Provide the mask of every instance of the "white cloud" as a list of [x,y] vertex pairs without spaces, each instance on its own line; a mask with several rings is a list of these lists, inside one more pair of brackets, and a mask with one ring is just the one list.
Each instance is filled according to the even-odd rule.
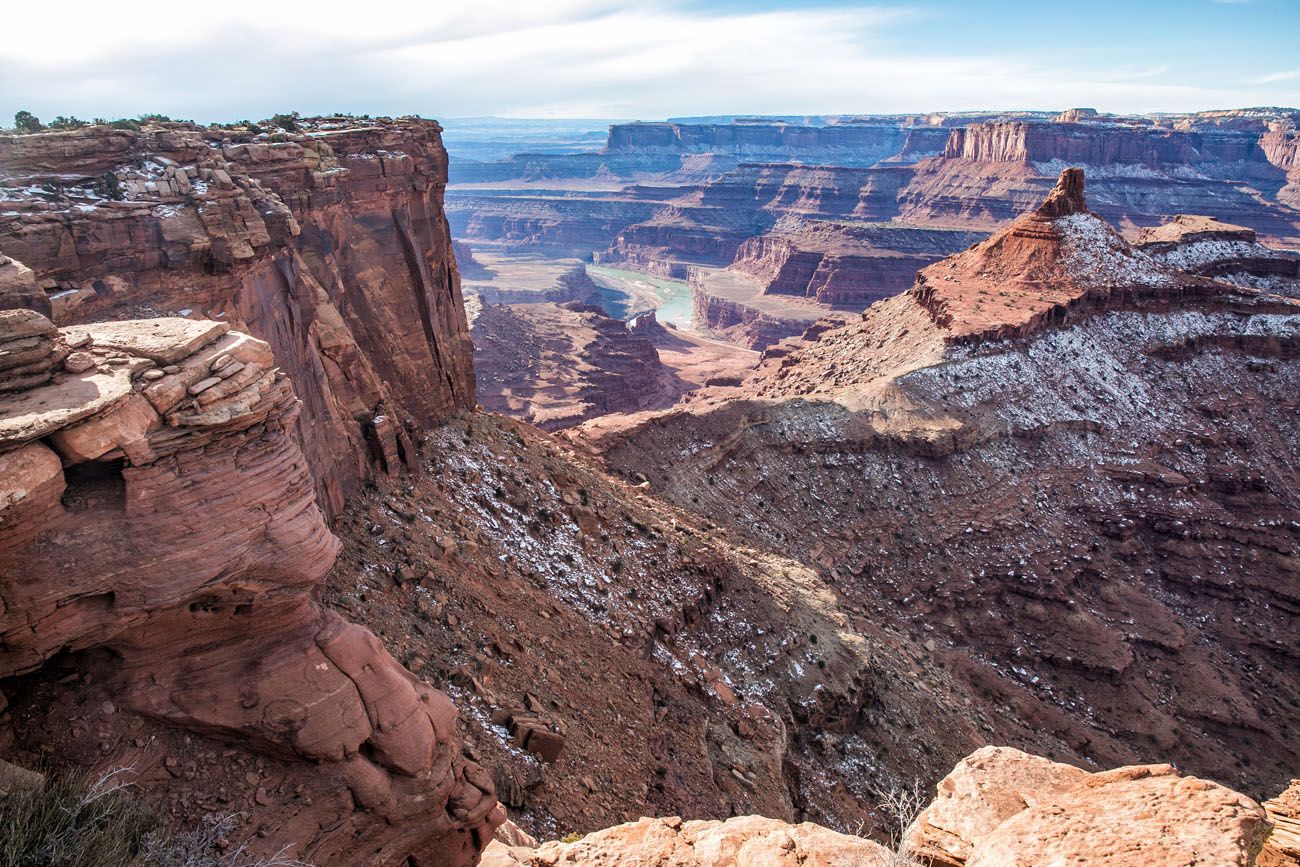
[[705,12],[676,0],[473,0],[389,0],[371,7],[354,0],[284,0],[184,12],[155,0],[75,0],[71,3],[23,2],[6,11],[6,35],[0,47],[0,118],[26,107],[38,114],[129,115],[153,111],[205,121],[255,117],[293,108],[309,113],[342,110],[383,114],[641,117],[717,113],[834,113],[1008,107],[1062,108],[1080,104],[1121,111],[1172,110],[1300,101],[1286,74],[1241,84],[1200,87],[1181,81],[1161,64],[1114,70],[1084,69],[1007,52],[955,55],[909,53],[898,50],[898,29],[916,21],[908,8],[848,6],[793,10]]
[[1295,81],[1300,80],[1300,68],[1291,70],[1281,71],[1265,75],[1252,79],[1252,83],[1263,84],[1267,84],[1290,81]]

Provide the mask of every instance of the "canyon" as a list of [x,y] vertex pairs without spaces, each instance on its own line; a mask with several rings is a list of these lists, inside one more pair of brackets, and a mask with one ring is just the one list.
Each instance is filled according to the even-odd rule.
[[[972,249],[922,270],[911,290],[870,307],[856,323],[811,331],[767,350],[757,370],[738,386],[699,390],[668,412],[592,422],[579,434],[617,470],[643,474],[659,494],[822,570],[842,598],[894,624],[997,692],[1019,718],[1032,714],[1074,750],[1111,765],[1158,753],[1187,769],[1244,786],[1283,787],[1290,772],[1295,620],[1294,414],[1290,388],[1298,293],[1295,278],[1275,279],[1274,267],[1292,272],[1297,257],[1257,246],[1250,230],[1203,220],[1165,226],[1136,248],[1086,207],[1081,171],[1068,169],[1044,204]],[[1198,263],[1191,273],[1169,265],[1185,258]]]
[[728,121],[613,124],[603,150],[560,154],[526,153],[484,162],[474,150],[454,164],[447,203],[453,234],[476,245],[549,256],[577,257],[690,282],[699,329],[759,350],[799,333],[819,316],[851,315],[908,287],[916,270],[961,250],[1038,204],[1065,166],[1082,166],[1090,178],[1092,207],[1130,238],[1179,214],[1202,214],[1254,229],[1265,243],[1286,247],[1300,243],[1300,202],[1295,197],[1298,116],[1289,109],[1249,109],[1181,115],[1126,116],[1076,109],[1065,112],[1002,112],[788,118],[733,118]]
[[[1285,116],[1171,117],[1142,126],[1089,115],[937,115],[850,124],[636,124],[612,128],[606,150],[451,166],[434,121],[313,117],[274,133],[166,122],[0,138],[0,756],[19,765],[131,770],[134,789],[177,824],[232,813],[255,852],[325,865],[706,864],[1041,864],[1094,852],[1151,863],[1294,864],[1297,564],[1295,348],[1300,326],[1300,256],[1277,249],[1295,230]],[[1175,156],[1204,176],[1187,184],[1104,169]],[[1214,195],[1214,172],[1260,182],[1249,208]],[[1110,224],[1114,191],[1148,185],[1156,197]],[[1104,160],[1101,172],[1055,171],[1053,152]],[[1214,199],[1232,207],[1170,220],[1164,207]],[[880,806],[908,790],[923,809],[915,818]],[[665,312],[685,284],[691,327]],[[806,155],[843,165],[754,164]],[[898,214],[870,211],[893,195]]]

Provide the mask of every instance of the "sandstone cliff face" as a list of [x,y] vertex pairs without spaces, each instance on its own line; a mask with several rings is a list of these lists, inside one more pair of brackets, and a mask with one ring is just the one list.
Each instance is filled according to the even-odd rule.
[[486,410],[519,417],[546,430],[559,430],[601,415],[670,406],[687,386],[662,364],[650,338],[630,331],[625,323],[606,316],[598,306],[579,303],[484,304],[473,320],[479,401]]
[[139,312],[169,312],[214,318],[263,338],[300,388],[304,405],[297,433],[316,478],[318,499],[329,514],[340,510],[344,496],[384,461],[366,444],[380,437],[400,443],[399,459],[412,460],[410,437],[473,402],[472,360],[451,239],[441,208],[448,164],[436,123],[412,119],[359,124],[354,121],[317,122],[301,133],[250,143],[233,142],[224,131],[174,124],[147,127],[141,132],[100,128],[0,138],[0,251],[30,269],[41,294],[0,279],[0,307],[35,306],[65,325]]
[[949,232],[899,227],[865,227],[787,217],[778,222],[771,232],[746,240],[740,247],[730,268],[757,279],[765,294],[784,294],[808,297],[830,306],[864,308],[877,300],[895,295],[909,287],[921,268],[982,238],[979,233]]
[[[1054,159],[1097,166],[1126,163],[1152,166],[1171,163],[1188,164],[1199,162],[1204,141],[1193,133],[1116,125],[1101,126],[1066,122],[1047,124],[1009,122],[974,124],[952,131],[943,151],[943,157],[983,161],[1049,161]],[[1246,154],[1253,139],[1250,134],[1228,134],[1217,151]]]
[[1019,715],[1058,733],[1070,746],[1056,756],[1118,764],[1167,760],[1252,792],[1274,791],[1293,775],[1288,732],[1296,723],[1296,537],[1290,528],[1300,511],[1292,481],[1297,464],[1294,400],[1300,312],[1284,294],[1184,272],[1127,243],[1084,205],[1080,178],[1068,173],[1045,205],[975,248],[924,269],[911,291],[874,305],[859,322],[771,347],[759,372],[736,388],[697,392],[671,414],[633,419],[618,433],[606,419],[597,443],[615,468],[643,472],[667,498],[698,508],[836,578],[840,594],[915,635],[932,635],[936,654]]
[[[217,779],[255,755],[260,770],[222,790],[225,800],[255,808],[258,851],[287,851],[314,863],[470,864],[497,823],[491,778],[461,756],[454,732],[456,712],[447,696],[426,686],[388,656],[371,633],[316,605],[311,592],[333,563],[339,547],[316,502],[310,469],[291,432],[300,405],[267,344],[217,322],[168,318],[75,326],[57,331],[33,311],[0,311],[0,357],[44,342],[44,382],[26,381],[0,399],[0,678],[10,678],[72,654],[90,696],[102,742],[94,765],[134,768],[136,785],[165,801],[184,783],[157,741],[133,736],[146,719],[165,737],[176,729],[237,744],[224,766],[203,771]],[[18,685],[10,712],[21,743],[51,749],[72,732],[76,686],[53,702],[37,700],[44,678]]]
[[1300,129],[1297,129],[1297,121],[1293,120],[1289,122],[1276,124],[1260,139],[1260,144],[1266,156],[1271,163],[1287,173],[1287,183],[1277,194],[1279,200],[1294,208],[1300,208]]
[[[1257,117],[1238,124],[1217,124],[1191,118],[1166,127],[1143,123],[1009,122],[977,123],[953,130],[940,158],[918,162],[915,175],[901,199],[901,215],[906,219],[947,224],[958,222],[989,227],[1030,206],[1045,190],[1052,176],[1066,166],[1082,166],[1090,173],[1095,211],[1113,221],[1148,226],[1176,213],[1198,213],[1245,225],[1288,243],[1300,236],[1300,215],[1295,208],[1293,170],[1294,136],[1286,119],[1266,123]],[[1015,184],[1003,176],[1008,173],[1021,179]]]

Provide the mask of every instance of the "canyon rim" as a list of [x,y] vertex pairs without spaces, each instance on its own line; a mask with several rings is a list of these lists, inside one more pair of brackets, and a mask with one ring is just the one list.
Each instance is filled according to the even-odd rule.
[[[34,47],[54,13],[22,3],[0,60],[10,125],[0,131],[0,865],[111,867],[974,867],[1300,865],[1300,108],[1300,78],[1285,59],[1300,16],[1272,0],[1056,11],[1016,21],[997,3],[882,8],[780,0],[770,3],[401,4],[366,17],[292,3],[158,36],[151,2],[68,9],[58,57]],[[1056,45],[1054,65],[1023,43]]]

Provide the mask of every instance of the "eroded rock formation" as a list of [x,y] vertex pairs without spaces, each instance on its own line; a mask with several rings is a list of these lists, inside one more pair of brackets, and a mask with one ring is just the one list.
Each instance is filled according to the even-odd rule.
[[479,401],[486,410],[517,416],[548,431],[568,427],[597,416],[670,406],[689,386],[662,364],[654,344],[647,336],[632,333],[624,322],[610,318],[594,304],[566,303],[483,304],[473,317],[473,326]]
[[861,228],[785,217],[771,232],[744,241],[731,268],[753,277],[763,288],[764,294],[785,294],[810,297],[830,306],[866,308],[870,303],[897,294],[910,286],[918,269],[982,239],[982,234],[937,232],[921,229]]
[[814,329],[769,349],[757,372],[737,386],[695,392],[673,411],[628,420],[621,431],[607,418],[591,438],[615,469],[642,473],[663,496],[711,515],[765,546],[777,546],[832,579],[843,598],[922,640],[960,677],[1066,743],[1052,758],[1117,765],[1164,761],[1252,792],[1276,791],[1294,774],[1289,732],[1296,724],[1297,538],[1295,388],[1300,305],[1276,290],[1212,279],[1213,255],[1189,272],[1168,264],[1204,240],[1188,239],[1162,251],[1132,247],[1084,204],[1081,176],[1068,171],[1046,203],[978,246],[923,270],[910,291],[872,306],[856,324]]
[[236,745],[200,770],[209,784],[243,763],[248,773],[219,788],[224,803],[249,806],[257,851],[289,853],[318,864],[469,865],[499,822],[490,775],[462,757],[455,733],[456,712],[449,698],[418,680],[388,655],[372,633],[317,605],[311,594],[340,548],[316,501],[311,469],[291,432],[300,404],[267,343],[215,322],[170,317],[56,328],[39,313],[0,310],[0,384],[0,666],[1,679],[73,661],[75,687],[50,704],[39,697],[52,678],[11,681],[9,716],[21,750],[53,750],[89,716],[101,741],[90,765],[132,768],[136,785],[165,802],[188,784],[176,757],[162,752],[179,731]]
[[368,122],[341,119],[304,121],[304,130],[250,141],[224,129],[152,123],[140,131],[93,128],[0,138],[0,252],[17,261],[0,262],[0,307],[28,306],[50,313],[59,325],[163,311],[217,319],[265,340],[299,388],[303,404],[298,432],[327,514],[340,511],[344,497],[384,459],[367,444],[385,437],[398,443],[402,460],[414,461],[410,439],[473,400],[472,360],[450,236],[441,207],[448,163],[437,123],[415,119]]
[[1300,780],[1292,780],[1288,788],[1277,796],[1264,802],[1263,806],[1273,827],[1258,858],[1258,867],[1293,867],[1300,862]]

